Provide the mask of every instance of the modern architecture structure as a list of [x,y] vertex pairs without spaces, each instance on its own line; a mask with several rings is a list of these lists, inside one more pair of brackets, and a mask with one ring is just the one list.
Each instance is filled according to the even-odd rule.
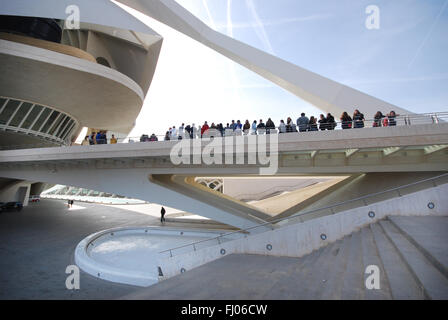
[[[191,212],[239,229],[231,234],[192,233],[172,229],[167,235],[191,236],[192,245],[178,245],[151,253],[151,270],[133,272],[95,261],[96,251],[92,247],[105,243],[115,236],[161,234],[146,228],[101,231],[83,240],[76,249],[75,260],[82,269],[103,279],[137,285],[146,285],[180,274],[231,253],[302,257],[380,220],[393,215],[428,215],[446,216],[448,212],[446,174],[448,170],[448,125],[443,117],[418,115],[297,66],[214,31],[172,0],[120,0],[115,2],[127,5],[185,34],[271,81],[321,109],[335,113],[351,112],[359,105],[366,113],[374,114],[379,106],[409,116],[403,118],[404,125],[386,127],[256,136],[197,139],[195,144],[188,140],[87,146],[70,146],[83,127],[128,134],[132,128],[152,80],[163,38],[110,1],[78,0],[74,10],[71,1],[40,1],[37,7],[32,1],[19,0],[12,2],[2,0],[0,32],[0,143],[4,150],[0,151],[0,201],[21,201],[26,204],[28,195],[41,192],[44,183],[75,186],[65,192],[82,193],[85,189],[139,199]],[[299,192],[274,194],[289,188],[261,188],[258,193],[245,193],[241,190],[226,191],[226,178],[229,186],[235,177],[254,182],[254,176],[263,182],[295,176],[321,177],[316,186],[306,186]],[[439,293],[430,297],[448,297],[446,263],[431,255],[441,279]],[[68,12],[76,17],[76,9],[81,13],[79,29],[67,28]],[[230,152],[225,144],[216,146],[214,141],[231,142]],[[179,151],[193,151],[184,157]],[[203,161],[204,154],[214,161]],[[257,163],[257,156],[266,160]],[[272,198],[266,202],[263,194]]]
[[[89,1],[81,1],[77,3],[82,13],[77,29],[71,29],[65,21],[68,15],[65,10],[70,7],[70,3],[49,1],[37,4],[26,1],[13,2],[2,1],[0,29],[0,148],[5,149],[71,145],[84,127],[128,134],[134,125],[153,77],[162,43],[162,37],[108,0],[93,4]],[[26,205],[31,186],[35,181],[20,182],[2,179],[0,201],[21,201]],[[29,190],[25,193],[17,193],[11,200],[10,195],[18,191],[19,186]],[[106,24],[101,23],[101,18],[107,16],[110,21]]]

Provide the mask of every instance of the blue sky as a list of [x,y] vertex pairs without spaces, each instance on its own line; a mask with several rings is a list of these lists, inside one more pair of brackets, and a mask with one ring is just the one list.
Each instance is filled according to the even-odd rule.
[[[416,113],[443,111],[448,110],[448,0],[270,0],[176,0],[184,7],[215,30],[312,71],[409,110]],[[143,110],[133,131],[135,135],[153,130],[157,133],[164,132],[168,126],[179,125],[181,121],[202,124],[204,120],[226,123],[233,119],[251,120],[270,117],[277,122],[290,116],[295,120],[302,111],[315,116],[321,112],[300,99],[194,41],[152,20],[141,19],[165,38],[158,67]],[[380,10],[380,30],[370,30],[365,27],[367,15],[365,11],[368,5],[376,5]],[[172,113],[179,103],[187,110]],[[175,95],[169,95],[166,91],[168,87]]]

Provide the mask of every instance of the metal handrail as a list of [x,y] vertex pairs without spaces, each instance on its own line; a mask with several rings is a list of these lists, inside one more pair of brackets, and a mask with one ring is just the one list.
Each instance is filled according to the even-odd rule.
[[[195,242],[161,251],[159,253],[169,252],[171,257],[173,257],[172,252],[179,249],[191,246],[193,246],[195,252],[196,250],[195,246],[200,243],[216,240],[220,243],[219,240],[220,239],[227,236],[239,233],[241,234],[243,233],[247,235],[249,230],[251,230],[269,225],[271,225],[271,230],[275,230],[274,229],[271,224],[297,217],[301,217],[324,210],[331,209],[345,204],[352,203],[358,201],[363,200],[387,193],[401,190],[408,187],[417,185],[425,182],[432,181],[436,180],[443,177],[448,176],[448,173],[447,173],[434,177],[428,178],[415,182],[397,187],[374,193],[369,194],[364,196],[352,199],[328,206],[323,207],[306,211],[302,213],[298,213],[287,217],[277,219],[258,225],[243,229],[222,234],[220,236],[208,239],[200,240]],[[402,196],[398,191],[398,196]],[[367,206],[366,201],[363,205]],[[434,182],[434,186],[438,185]],[[331,214],[334,214],[333,210]]]
[[[425,123],[439,124],[441,122],[448,122],[448,112],[438,112],[434,113],[411,114],[399,115],[395,117],[396,126],[406,126],[414,124]],[[15,149],[24,149],[36,147],[46,147],[38,143],[36,144],[10,145],[4,146],[0,146],[0,150]],[[139,141],[141,137],[120,136],[117,134],[116,138],[118,143],[143,143]],[[374,123],[376,119],[369,119],[364,119],[364,128],[369,128],[369,125]],[[336,126],[333,130],[342,130],[342,121],[335,121]],[[242,130],[237,132],[233,132],[231,136],[250,134],[251,130],[247,133]],[[160,140],[156,141],[144,141],[147,142],[163,142],[165,135],[155,135]],[[277,126],[274,133],[271,128],[271,134],[280,134],[278,126]],[[257,129],[257,134],[263,134],[265,131]],[[293,133],[302,134],[310,131],[304,132],[286,132],[292,134]],[[6,130],[4,126],[0,125],[0,130]],[[179,141],[176,137],[169,141]],[[46,139],[50,139],[53,137],[45,136]],[[318,129],[321,126],[317,123]],[[18,131],[16,127],[13,131]],[[196,137],[194,138],[198,139],[201,137]],[[356,129],[362,129],[361,127]],[[65,146],[64,142],[63,146]]]
[[[448,112],[437,112],[435,113],[409,114],[399,115],[395,117],[396,126],[408,125],[412,125],[412,120],[430,120],[433,124],[437,124],[444,121],[444,120],[448,121]],[[119,143],[129,143],[124,140],[132,140],[134,143],[138,143],[141,136],[137,137],[129,137],[116,137]],[[363,120],[364,124],[373,124],[376,120],[373,118],[367,118]],[[333,129],[337,130],[341,130],[343,121],[335,121],[336,127]],[[156,135],[157,138],[163,138],[156,141],[146,141],[149,142],[157,142],[164,141],[163,139],[166,135]],[[279,126],[276,126],[275,130],[278,131],[274,134],[279,134]],[[405,124],[398,124],[400,119]],[[169,141],[177,141],[178,139],[173,138]],[[240,129],[240,133],[243,134],[244,130]],[[319,129],[319,123],[317,122],[316,124]],[[386,114],[383,118],[387,118]],[[257,133],[261,130],[257,129]],[[251,132],[252,128],[248,130]],[[293,125],[296,125],[295,121]],[[364,128],[368,128],[365,125]],[[138,141],[134,141],[135,138]],[[354,120],[351,121],[353,124]],[[317,121],[320,120],[316,118]]]

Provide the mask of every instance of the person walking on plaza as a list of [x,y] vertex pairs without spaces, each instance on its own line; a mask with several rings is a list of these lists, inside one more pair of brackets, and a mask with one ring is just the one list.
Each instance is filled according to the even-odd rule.
[[165,221],[165,216],[164,218],[166,211],[165,209],[162,205],[161,212],[161,223],[164,223]]

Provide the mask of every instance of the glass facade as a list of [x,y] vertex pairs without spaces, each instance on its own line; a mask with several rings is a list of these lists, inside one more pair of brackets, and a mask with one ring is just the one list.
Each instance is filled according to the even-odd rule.
[[51,108],[32,103],[4,97],[0,97],[0,131],[14,131],[41,137],[48,140],[64,144],[71,134],[77,127],[77,121],[68,115],[55,110]]

